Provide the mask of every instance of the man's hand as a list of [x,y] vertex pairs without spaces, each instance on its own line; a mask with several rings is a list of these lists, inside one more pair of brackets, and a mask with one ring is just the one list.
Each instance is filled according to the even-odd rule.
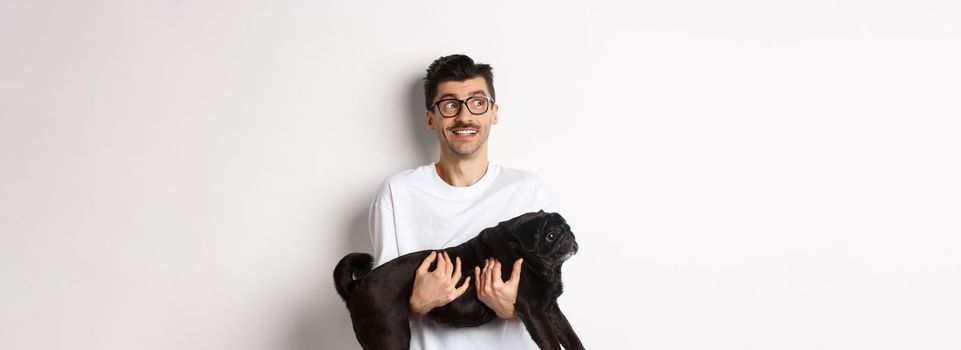
[[[456,258],[456,264],[451,262],[449,255],[445,252],[438,257],[437,252],[433,252],[425,258],[416,272],[411,296],[409,302],[411,318],[415,319],[426,315],[431,309],[445,305],[459,297],[467,290],[471,277],[467,277],[461,287],[457,288],[456,285],[461,277],[461,264],[460,257]],[[436,258],[437,264],[433,271],[428,271],[430,265]]]
[[483,269],[476,267],[474,273],[478,299],[495,311],[498,317],[505,319],[512,319],[517,317],[514,306],[517,295],[523,259],[519,259],[515,261],[511,275],[507,282],[503,282],[501,273],[502,265],[497,259],[490,258],[485,261]]

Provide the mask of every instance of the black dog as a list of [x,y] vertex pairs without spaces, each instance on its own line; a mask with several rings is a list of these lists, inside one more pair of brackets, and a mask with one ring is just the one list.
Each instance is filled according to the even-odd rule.
[[[542,349],[560,349],[560,343],[567,349],[584,349],[582,344],[556,303],[562,292],[561,266],[564,261],[577,252],[578,246],[568,224],[560,214],[541,211],[524,214],[484,230],[476,237],[460,245],[439,251],[448,253],[452,258],[461,257],[463,271],[471,271],[482,264],[485,258],[492,257],[506,263],[502,264],[502,276],[510,276],[512,262],[519,258],[524,258],[523,271],[514,308],[535,342]],[[348,254],[338,264],[333,274],[337,291],[346,302],[357,338],[364,349],[409,349],[410,331],[408,322],[409,305],[416,269],[432,251],[426,250],[403,255],[371,270],[373,259],[369,254],[356,253]],[[495,312],[478,300],[475,286],[471,283],[465,293],[447,305],[432,309],[426,316],[440,323],[458,327],[480,326],[496,317]],[[463,277],[456,285],[464,283]]]

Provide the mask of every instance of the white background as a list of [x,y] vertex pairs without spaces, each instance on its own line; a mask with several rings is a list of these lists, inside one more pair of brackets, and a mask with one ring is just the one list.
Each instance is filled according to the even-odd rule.
[[461,52],[494,66],[501,118],[490,139],[491,161],[536,172],[551,187],[583,248],[565,267],[567,290],[560,302],[585,344],[594,349],[961,349],[961,105],[961,7],[957,1],[655,1],[640,3],[471,2],[197,1],[0,1],[0,349],[116,349],[289,350],[358,348],[330,275],[334,264],[349,251],[370,251],[366,220],[371,195],[387,175],[436,160],[436,141],[424,126],[421,83],[425,67],[438,56]]

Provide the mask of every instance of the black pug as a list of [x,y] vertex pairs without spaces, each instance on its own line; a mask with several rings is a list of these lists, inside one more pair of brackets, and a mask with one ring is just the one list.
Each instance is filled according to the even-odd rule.
[[[502,276],[510,276],[513,263],[517,258],[524,258],[515,309],[535,343],[542,349],[580,349],[584,348],[567,319],[557,305],[557,298],[562,294],[561,267],[564,261],[577,252],[578,246],[568,224],[560,214],[541,211],[524,214],[484,230],[477,236],[460,245],[437,251],[448,253],[452,260],[460,256],[463,271],[472,271],[475,266],[481,266],[486,258],[493,257],[502,262]],[[410,331],[408,322],[410,297],[417,268],[432,251],[424,250],[403,255],[371,270],[373,258],[370,254],[355,253],[347,254],[337,265],[333,274],[336,290],[347,304],[356,336],[364,349],[409,349]],[[432,309],[426,316],[437,322],[457,327],[479,326],[496,318],[495,312],[477,299],[476,286],[471,282],[465,293],[447,305]],[[460,286],[466,275],[455,285]],[[436,261],[429,268],[435,269]]]

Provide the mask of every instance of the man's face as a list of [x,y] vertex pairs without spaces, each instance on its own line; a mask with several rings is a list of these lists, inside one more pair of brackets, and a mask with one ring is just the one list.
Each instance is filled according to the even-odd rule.
[[[468,157],[473,155],[479,150],[486,146],[491,125],[497,123],[497,111],[498,107],[495,103],[484,113],[480,115],[475,115],[470,112],[466,105],[461,105],[459,113],[455,116],[446,118],[439,113],[436,106],[425,112],[428,128],[435,131],[442,148],[445,148],[456,155]],[[434,102],[444,99],[454,99],[463,100],[473,96],[490,96],[485,80],[482,76],[467,80],[444,82],[438,85],[437,93],[433,100]]]

